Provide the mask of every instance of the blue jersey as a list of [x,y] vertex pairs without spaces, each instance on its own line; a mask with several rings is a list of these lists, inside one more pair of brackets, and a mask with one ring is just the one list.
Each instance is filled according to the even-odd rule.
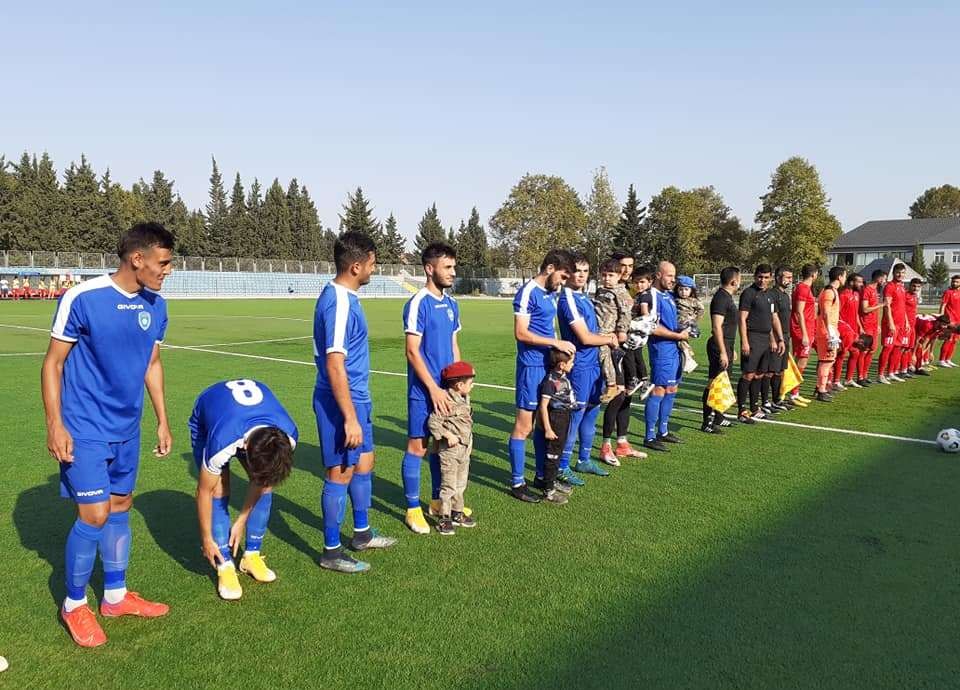
[[188,424],[190,431],[194,457],[199,467],[214,475],[220,475],[223,468],[244,444],[248,434],[255,429],[262,427],[277,427],[287,434],[294,448],[299,437],[296,425],[270,389],[263,383],[248,379],[217,382],[204,390],[198,397]]
[[[441,381],[440,376],[442,369],[454,362],[453,337],[461,328],[458,303],[447,294],[437,297],[424,287],[406,303],[403,310],[404,333],[420,336],[421,340],[419,350],[429,372],[438,385]],[[421,400],[430,399],[426,388],[408,361],[407,371],[408,399]]]
[[557,308],[558,314],[559,330],[562,338],[575,344],[577,349],[573,367],[576,370],[595,368],[599,366],[599,358],[598,347],[583,344],[572,330],[571,326],[578,321],[583,323],[590,334],[595,334],[599,333],[599,326],[592,300],[586,293],[568,288],[563,288]]
[[[530,280],[522,286],[515,296],[513,303],[515,318],[526,318],[530,321],[528,328],[531,333],[542,337],[555,338],[554,323],[557,311],[558,292],[550,293],[535,280]],[[548,367],[550,346],[531,345],[517,341],[517,363],[526,366]]]
[[[651,288],[650,292],[652,300],[651,311],[658,325],[675,332],[679,332],[677,308],[673,293],[661,291],[655,288]],[[678,346],[678,341],[650,335],[648,341],[648,348],[653,352],[666,353],[671,349],[676,350]]]
[[326,354],[341,353],[345,356],[345,365],[352,401],[357,402],[370,402],[369,381],[370,358],[367,325],[357,292],[331,281],[326,284],[317,301],[315,310],[313,343],[317,375],[315,392],[321,394],[332,392],[326,366]]
[[108,274],[73,286],[61,297],[54,317],[51,334],[54,339],[74,343],[65,363],[62,380],[61,409],[64,424],[74,438],[93,441],[118,442],[130,439],[139,433],[143,404],[145,376],[154,348],[163,340],[167,324],[166,301],[156,293],[145,289],[135,293],[128,293],[120,289]]

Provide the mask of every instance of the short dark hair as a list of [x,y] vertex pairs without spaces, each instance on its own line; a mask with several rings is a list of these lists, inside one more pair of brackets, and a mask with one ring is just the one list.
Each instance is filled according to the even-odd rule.
[[548,266],[552,265],[556,270],[574,271],[573,256],[569,251],[562,249],[554,249],[547,252],[540,266],[540,273],[544,272]]
[[776,267],[775,272],[775,277],[779,280],[785,272],[793,273],[792,269],[786,266],[781,265]]
[[376,247],[372,239],[367,234],[357,231],[349,231],[339,236],[334,245],[334,260],[338,273],[345,272],[353,263],[365,261],[371,253],[376,253]]
[[871,281],[875,281],[880,278],[886,276],[886,271],[881,269],[877,269],[872,272],[871,277]]
[[628,254],[623,252],[612,252],[608,258],[617,261],[618,263],[623,259],[628,257]]
[[550,354],[550,365],[551,369],[555,367],[560,363],[569,361],[571,359],[571,355],[561,350],[555,349],[551,349]]
[[600,274],[607,273],[620,273],[620,264],[618,259],[608,258],[601,263],[600,270]]
[[846,268],[842,266],[833,266],[829,271],[828,277],[830,282],[837,280],[846,272]]
[[951,281],[956,280],[960,280],[960,274],[956,274],[952,276],[951,277],[950,279]]
[[729,285],[735,277],[739,275],[741,272],[739,268],[735,266],[729,266],[722,269],[720,273],[720,281],[722,285]]
[[646,279],[652,281],[657,269],[649,264],[645,264],[640,266],[635,267],[630,278],[635,281],[642,279]]
[[583,252],[577,251],[573,251],[571,254],[574,269],[578,264],[585,264],[590,265],[590,261],[587,255]]
[[906,269],[905,263],[899,262],[893,265],[892,271],[895,273],[902,270]]
[[245,465],[250,481],[264,487],[270,487],[275,486],[285,480],[291,472],[293,463],[293,447],[287,434],[279,428],[271,426],[255,429],[249,436],[246,443],[245,454],[246,460]]
[[916,285],[922,285],[924,281],[920,278],[916,277],[910,280],[910,284],[911,286]]
[[849,273],[846,279],[846,286],[852,287],[857,278],[863,277],[858,273],[853,273]]
[[425,247],[421,254],[421,262],[424,266],[441,258],[449,258],[456,259],[457,257],[455,248],[448,244],[443,242],[432,242]]
[[142,222],[134,225],[121,237],[118,243],[117,252],[118,257],[122,259],[137,251],[143,251],[151,248],[158,247],[173,251],[175,240],[174,235],[161,224],[154,222]]
[[801,270],[801,278],[804,279],[809,278],[813,276],[818,273],[820,269],[819,266],[813,263],[807,263],[802,265]]
[[754,272],[755,276],[766,273],[772,273],[773,271],[771,265],[766,263],[762,263],[757,265]]

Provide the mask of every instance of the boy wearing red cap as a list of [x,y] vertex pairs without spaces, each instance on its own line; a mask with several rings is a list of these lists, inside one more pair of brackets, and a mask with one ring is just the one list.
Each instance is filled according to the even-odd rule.
[[474,519],[464,513],[464,492],[468,481],[470,457],[473,445],[472,436],[472,413],[469,395],[474,383],[475,370],[468,362],[458,361],[441,370],[441,380],[448,398],[448,413],[441,412],[438,406],[428,417],[428,428],[437,445],[440,461],[440,510],[437,530],[442,535],[453,535],[456,527],[472,528],[477,524]]

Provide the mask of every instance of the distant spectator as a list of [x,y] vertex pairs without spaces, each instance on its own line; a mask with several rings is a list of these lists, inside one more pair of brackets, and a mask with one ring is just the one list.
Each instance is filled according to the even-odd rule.
[[0,281],[0,298],[5,299],[10,298],[10,284],[6,278],[2,278]]

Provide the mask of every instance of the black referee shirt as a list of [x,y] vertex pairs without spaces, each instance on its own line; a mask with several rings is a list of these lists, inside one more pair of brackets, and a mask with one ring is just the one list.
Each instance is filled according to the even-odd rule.
[[776,302],[771,290],[762,291],[754,283],[743,290],[740,297],[739,308],[740,312],[748,312],[747,323],[748,331],[769,334],[772,330],[772,317],[776,310]]
[[780,321],[781,329],[785,339],[790,332],[790,323],[792,306],[791,295],[786,291],[778,287],[771,290],[775,298],[777,311]]
[[730,342],[735,339],[739,323],[739,315],[737,306],[731,294],[722,288],[719,288],[713,297],[710,304],[710,314],[723,316],[722,333],[724,341]]

